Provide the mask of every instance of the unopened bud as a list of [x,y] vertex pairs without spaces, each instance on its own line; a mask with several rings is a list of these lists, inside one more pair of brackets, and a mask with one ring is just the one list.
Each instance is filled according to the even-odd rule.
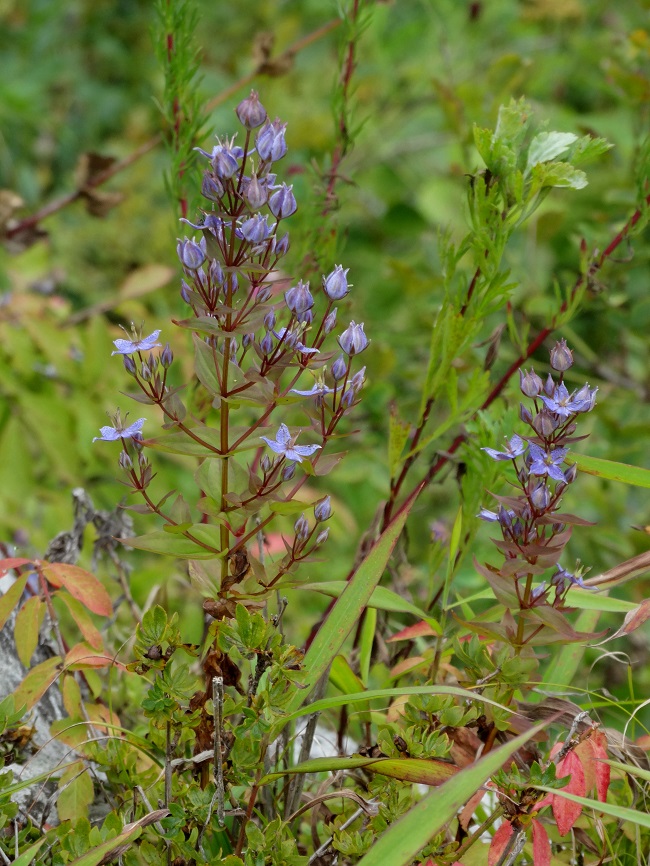
[[331,515],[331,504],[329,495],[315,505],[314,511],[314,515],[317,522],[322,522],[328,520]]
[[145,361],[142,364],[140,373],[141,377],[145,381],[150,381],[152,374],[151,370],[149,366]]
[[564,471],[564,475],[567,485],[573,483],[577,475],[578,467],[575,463],[570,466]]
[[573,356],[572,352],[568,347],[565,339],[560,339],[551,350],[550,355],[550,363],[552,368],[560,372],[568,370],[573,365]]
[[260,467],[263,473],[268,473],[271,468],[271,461],[268,455],[264,454],[260,461]]
[[248,204],[253,210],[257,210],[262,207],[268,201],[268,192],[265,185],[260,182],[256,174],[253,175],[246,187],[245,194],[245,198]]
[[122,451],[119,456],[118,461],[121,468],[126,471],[130,471],[133,465],[132,460],[130,456],[126,451]]
[[532,425],[533,418],[532,414],[526,406],[522,403],[520,403],[519,413],[519,417],[521,421],[529,425]]
[[295,462],[286,464],[282,471],[282,480],[287,481],[291,480],[295,474],[296,466]]
[[348,367],[343,355],[339,355],[339,357],[333,362],[331,370],[332,376],[335,381],[339,381],[343,379],[347,373]]
[[335,308],[329,312],[324,321],[323,326],[323,333],[326,335],[330,333],[334,328],[336,324],[337,316],[337,309]]
[[330,532],[329,527],[327,527],[317,535],[315,543],[317,547],[326,542],[328,538]]
[[335,301],[342,300],[349,292],[347,277],[349,268],[344,270],[342,265],[336,265],[334,270],[327,276],[323,278],[323,289],[328,298]]
[[203,177],[201,192],[204,197],[209,200],[215,202],[219,202],[224,193],[224,188],[220,181],[213,176],[210,172],[206,172]]
[[173,361],[173,353],[169,343],[166,344],[160,356],[160,363],[164,369],[168,369],[171,365]]
[[239,120],[246,129],[252,130],[262,125],[267,118],[266,110],[259,100],[258,93],[252,90],[250,96],[239,104],[236,109],[236,113]]
[[123,355],[123,364],[126,371],[129,375],[136,376],[137,374],[137,368],[135,363],[132,358],[128,355]]
[[294,529],[296,537],[299,541],[304,541],[308,538],[309,534],[309,525],[307,520],[304,514],[301,514],[294,524]]
[[539,511],[545,511],[548,507],[550,503],[550,493],[545,483],[541,481],[530,494],[530,499],[535,508]]
[[538,413],[533,420],[532,426],[542,439],[548,439],[557,427],[558,423],[554,416],[546,410],[544,409]]
[[533,369],[525,373],[520,368],[520,389],[525,396],[532,398],[536,398],[541,393],[543,386],[543,382]]

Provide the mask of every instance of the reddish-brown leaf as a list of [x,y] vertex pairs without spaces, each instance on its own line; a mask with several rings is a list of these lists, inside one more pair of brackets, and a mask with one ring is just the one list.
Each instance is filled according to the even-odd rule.
[[25,668],[29,668],[31,659],[38,643],[39,633],[45,614],[45,603],[37,596],[32,596],[26,600],[19,610],[15,620],[14,637],[18,656]]
[[426,636],[434,636],[435,633],[429,624],[424,621],[419,621],[413,625],[406,627],[386,640],[389,642],[394,642],[404,640],[409,640],[417,637]]
[[492,838],[488,854],[488,866],[496,866],[513,832],[512,824],[508,821],[504,820],[497,830]]
[[57,587],[64,586],[72,596],[76,598],[92,612],[104,616],[111,616],[113,612],[111,600],[106,590],[99,580],[92,574],[77,566],[64,563],[42,563],[42,571],[48,582]]
[[47,689],[56,679],[60,672],[61,657],[55,656],[35,666],[29,671],[21,683],[14,691],[17,706],[26,705],[26,709],[31,709],[43,695]]
[[532,823],[533,859],[533,863],[537,866],[550,866],[551,862],[551,851],[550,844],[546,830],[542,824],[537,820],[533,818]]
[[65,604],[67,608],[85,640],[96,650],[103,650],[104,646],[101,634],[92,621],[87,608],[76,598],[68,592],[56,592],[55,597]]
[[[569,776],[570,780],[563,790],[569,793],[584,797],[586,793],[586,787],[584,770],[579,757],[572,749],[557,765],[557,778]],[[552,809],[559,833],[562,837],[569,832],[580,816],[583,805],[558,796],[553,796]]]
[[608,789],[610,783],[611,769],[609,765],[603,762],[608,761],[607,744],[607,737],[600,729],[594,729],[587,739],[583,740],[575,749],[582,763],[585,773],[585,782],[587,792],[595,787],[598,799],[602,802],[606,802]]
[[9,570],[23,566],[32,562],[32,560],[16,557],[10,558],[0,559],[0,577]]
[[65,661],[66,668],[71,668],[75,670],[86,668],[96,668],[114,665],[119,667],[125,669],[125,666],[119,662],[111,655],[107,653],[99,652],[93,648],[88,644],[82,642],[72,647],[66,656]]

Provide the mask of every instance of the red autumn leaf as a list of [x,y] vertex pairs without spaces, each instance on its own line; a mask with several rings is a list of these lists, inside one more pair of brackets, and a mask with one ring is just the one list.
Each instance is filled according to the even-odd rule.
[[551,860],[551,851],[550,844],[546,830],[542,824],[537,820],[533,818],[532,823],[533,859],[533,863],[537,866],[550,866]]
[[23,566],[32,562],[32,560],[17,557],[0,559],[0,576],[7,572],[9,570]]
[[405,628],[388,638],[386,642],[393,642],[412,639],[417,637],[426,636],[433,636],[435,633],[429,624],[425,621],[421,621]]
[[488,866],[496,866],[513,832],[512,824],[508,821],[504,821],[497,830],[492,838],[488,854]]
[[596,788],[598,799],[605,803],[610,781],[611,770],[608,764],[604,763],[608,758],[607,751],[607,738],[603,732],[594,728],[587,738],[575,747],[575,751],[581,762],[584,770],[586,792]]
[[99,580],[92,574],[77,566],[64,563],[49,563],[43,562],[42,567],[43,573],[49,583],[57,587],[64,586],[72,596],[79,600],[92,612],[104,616],[111,616],[113,612],[111,600],[106,590]]
[[101,634],[94,624],[86,607],[77,599],[69,593],[65,592],[56,592],[55,597],[65,604],[72,618],[75,622],[85,640],[96,650],[103,650],[103,640]]
[[[583,766],[578,755],[572,749],[557,765],[557,777],[570,776],[570,781],[562,790],[572,794],[585,797],[586,791],[585,776]],[[552,807],[559,834],[563,836],[569,832],[580,816],[582,809],[582,805],[557,795],[552,795]]]

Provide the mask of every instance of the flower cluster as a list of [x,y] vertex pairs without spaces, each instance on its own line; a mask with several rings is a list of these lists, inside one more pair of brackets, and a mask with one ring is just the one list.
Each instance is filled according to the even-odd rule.
[[[247,488],[231,489],[231,480],[224,473],[219,492],[205,491],[223,515],[237,511],[243,517],[240,525],[228,514],[227,523],[231,541],[247,538],[247,522],[267,502],[292,498],[308,475],[296,478],[296,469],[309,458],[314,465],[343,417],[358,401],[366,370],[356,368],[356,358],[369,346],[363,323],[352,322],[336,337],[340,351],[326,351],[325,343],[337,326],[338,304],[349,294],[348,269],[337,263],[315,290],[307,280],[288,281],[279,268],[291,245],[284,224],[298,209],[292,186],[278,180],[276,165],[287,153],[286,124],[269,119],[255,92],[235,110],[245,132],[241,146],[232,138],[219,139],[211,151],[197,149],[207,161],[201,191],[208,204],[197,221],[182,220],[196,232],[177,241],[177,254],[183,270],[180,293],[193,316],[176,324],[194,332],[196,373],[201,401],[188,409],[167,377],[174,358],[169,343],[162,347],[159,329],[145,337],[140,329],[113,343],[139,390],[134,399],[159,406],[165,416],[165,428],[173,428],[175,439],[164,446],[181,453],[236,459],[237,452],[255,450],[254,460],[246,458]],[[146,487],[154,475],[141,450],[151,444],[141,436],[143,418],[129,427],[116,417],[115,426],[102,428],[101,440],[122,442],[121,466],[127,473],[129,486],[143,495],[153,511]],[[304,428],[291,429],[282,421],[273,436],[259,434],[271,425],[271,417],[280,405],[298,403],[309,419],[302,442],[296,443]],[[315,524],[311,531],[303,515],[296,525],[289,565],[305,556],[307,543],[324,517],[314,514]],[[258,419],[245,428],[231,425],[231,408],[243,404],[257,408]],[[185,451],[178,443],[179,432],[192,441]],[[327,531],[316,533],[315,546],[325,541]],[[220,435],[213,436],[208,429],[215,419]]]
[[[513,579],[520,607],[529,608],[546,604],[560,608],[571,585],[585,587],[579,567],[573,575],[558,563],[570,535],[571,525],[588,523],[570,514],[559,513],[562,496],[567,487],[575,481],[577,470],[575,463],[567,464],[568,446],[579,438],[575,436],[579,416],[593,410],[597,391],[586,385],[570,393],[563,381],[564,374],[573,364],[572,352],[562,339],[551,350],[550,363],[557,376],[549,374],[544,382],[534,370],[520,371],[520,387],[523,395],[532,401],[532,410],[522,403],[520,407],[520,420],[530,428],[529,436],[514,434],[501,450],[485,447],[484,451],[495,461],[511,461],[516,473],[516,485],[520,491],[517,496],[495,497],[500,507],[495,511],[482,509],[479,516],[483,520],[499,524],[504,540],[496,542],[507,560],[499,574]],[[545,580],[533,587],[533,579],[550,568],[555,568],[548,584]]]

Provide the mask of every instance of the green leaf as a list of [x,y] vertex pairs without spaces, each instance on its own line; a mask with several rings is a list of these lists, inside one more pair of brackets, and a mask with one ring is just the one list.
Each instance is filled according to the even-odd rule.
[[588,474],[612,480],[639,487],[650,488],[650,470],[635,466],[575,453],[568,456],[567,463],[576,463],[579,469]]
[[399,416],[397,408],[393,406],[390,413],[389,420],[389,444],[388,448],[389,470],[391,479],[395,476],[397,469],[401,462],[400,458],[410,433],[411,426],[408,421],[402,421]]
[[195,369],[198,379],[212,397],[221,396],[221,386],[216,371],[216,367],[223,365],[223,354],[214,349],[210,346],[200,337],[196,334],[193,334],[194,345],[195,349]]
[[358,769],[363,767],[366,771],[414,783],[437,787],[457,773],[459,769],[453,764],[440,760],[425,758],[402,758],[398,759],[384,758],[370,758],[356,755],[345,757],[328,757],[311,759],[292,768],[265,776],[259,784],[266,784],[287,775]]
[[[428,616],[424,611],[392,590],[385,587],[378,586],[373,591],[367,604],[368,607],[372,607],[389,612],[400,613],[409,613],[427,622],[438,635],[442,633],[439,623],[433,618]],[[339,597],[349,584],[345,581],[325,581],[317,583],[296,584],[296,588],[319,592],[330,597]]]
[[497,772],[507,759],[544,727],[542,723],[485,756],[476,763],[468,766],[420,801],[401,818],[389,827],[360,861],[358,866],[406,866],[411,863],[421,849],[453,819],[459,810],[493,773]]
[[535,136],[532,140],[529,148],[527,162],[527,169],[531,168],[537,164],[550,161],[565,153],[569,148],[579,137],[573,133],[551,132],[542,132]]
[[78,820],[80,816],[87,817],[88,809],[94,798],[94,791],[93,782],[89,772],[82,762],[76,762],[72,767],[67,769],[61,778],[59,784],[60,792],[57,799],[57,808],[59,816],[62,821],[69,820]]
[[24,704],[30,710],[60,674],[61,656],[54,656],[31,668],[23,680],[16,688],[13,693],[18,705]]
[[45,838],[41,838],[41,839],[24,851],[21,855],[11,862],[13,866],[31,866],[32,863],[37,852],[46,840]]
[[29,573],[25,573],[16,580],[0,598],[0,628],[3,628],[12,612],[19,602],[29,577]]
[[215,549],[207,550],[191,538],[172,534],[163,530],[156,530],[141,536],[123,539],[122,543],[131,547],[184,559],[210,559],[220,556],[219,549],[221,544],[219,526],[205,524],[192,524],[185,530],[198,541],[200,541]]

